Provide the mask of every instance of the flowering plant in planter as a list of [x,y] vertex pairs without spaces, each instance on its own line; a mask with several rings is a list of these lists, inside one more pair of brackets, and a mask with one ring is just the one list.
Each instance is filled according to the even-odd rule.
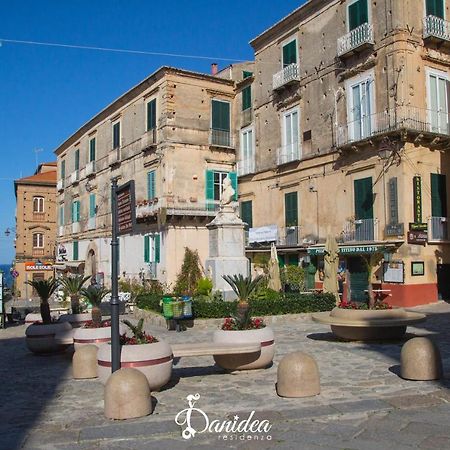
[[111,321],[109,320],[105,320],[98,323],[92,320],[87,322],[86,323],[83,328],[91,328],[89,329],[98,328],[104,328],[111,327]]
[[132,345],[151,344],[159,342],[155,337],[146,333],[143,329],[144,320],[140,319],[137,325],[133,325],[132,323],[127,320],[123,321],[124,324],[129,327],[133,335],[132,337],[128,337],[125,333],[120,336],[120,341],[121,345]]
[[360,303],[344,300],[340,300],[342,301],[338,304],[338,308],[344,309],[365,310],[372,309],[377,310],[381,310],[392,309],[392,306],[384,302],[380,301],[376,302],[371,309],[367,303]]
[[235,318],[225,318],[224,322],[222,325],[221,329],[227,331],[248,330],[265,328],[266,326],[263,319],[259,318],[252,318],[246,323],[245,328],[241,327],[244,326]]

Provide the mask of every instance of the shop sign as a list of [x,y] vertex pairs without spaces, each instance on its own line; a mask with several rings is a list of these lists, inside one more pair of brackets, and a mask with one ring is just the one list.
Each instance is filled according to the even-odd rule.
[[409,244],[421,245],[425,246],[427,243],[428,239],[428,235],[427,231],[413,230],[409,230],[407,234],[407,240]]
[[135,198],[134,181],[132,180],[117,188],[116,192],[117,198],[118,224],[118,234],[120,235],[130,233],[132,233],[136,222],[135,207]]
[[385,235],[388,236],[403,236],[404,234],[404,224],[402,223],[397,223],[393,224],[390,224],[386,225],[385,231]]
[[[359,245],[361,246],[345,246],[339,247],[339,254],[343,255],[350,254],[370,254],[380,252],[382,252],[386,249],[382,246]],[[307,249],[309,255],[323,255],[325,251],[325,247],[311,247]]]
[[249,243],[273,242],[276,242],[278,239],[278,225],[270,225],[262,227],[254,228],[249,228]]
[[53,270],[53,264],[48,262],[44,263],[34,262],[25,262],[25,270],[28,271],[49,271]]
[[413,177],[413,192],[414,196],[413,200],[414,210],[414,222],[417,223],[421,223],[422,221],[422,197],[421,182],[421,178],[420,176],[417,176]]
[[412,231],[427,231],[428,226],[427,223],[409,223],[409,230]]

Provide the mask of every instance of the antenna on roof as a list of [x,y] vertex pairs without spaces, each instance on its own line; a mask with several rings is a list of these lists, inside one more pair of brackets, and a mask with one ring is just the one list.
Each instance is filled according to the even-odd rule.
[[43,149],[41,148],[36,148],[33,150],[35,153],[36,166],[36,170],[37,170],[39,162],[38,159],[39,159],[38,157],[38,153],[43,152]]

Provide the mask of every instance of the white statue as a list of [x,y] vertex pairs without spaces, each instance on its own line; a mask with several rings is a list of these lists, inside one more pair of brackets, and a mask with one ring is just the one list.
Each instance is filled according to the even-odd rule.
[[220,202],[220,206],[225,206],[231,204],[235,194],[235,191],[232,186],[231,180],[227,174],[223,182],[223,189],[221,193]]

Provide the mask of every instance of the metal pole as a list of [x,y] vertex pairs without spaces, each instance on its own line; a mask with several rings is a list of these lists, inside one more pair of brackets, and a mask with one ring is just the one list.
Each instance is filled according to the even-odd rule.
[[111,186],[111,201],[112,223],[111,256],[111,297],[110,301],[111,313],[111,350],[112,372],[120,369],[120,352],[119,319],[119,308],[118,285],[119,259],[118,221],[117,194],[117,179],[113,179]]

